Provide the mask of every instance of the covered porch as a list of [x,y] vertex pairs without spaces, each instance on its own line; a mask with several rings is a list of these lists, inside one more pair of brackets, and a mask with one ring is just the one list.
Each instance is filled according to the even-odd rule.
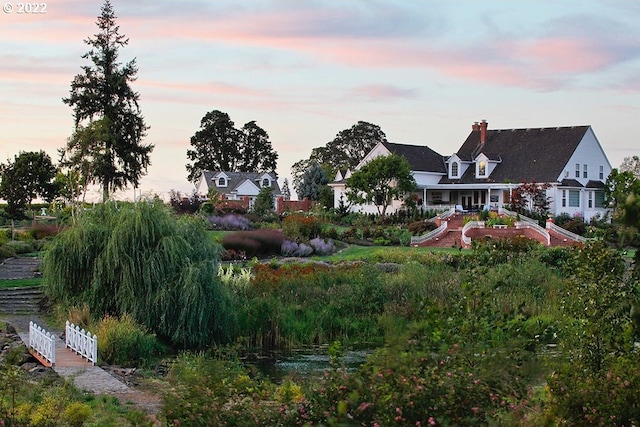
[[511,193],[515,185],[497,185],[489,186],[485,185],[470,185],[463,187],[456,185],[454,189],[451,185],[435,185],[418,188],[414,193],[414,198],[418,205],[426,209],[448,209],[460,206],[467,211],[479,211],[485,209],[496,210],[511,203]]

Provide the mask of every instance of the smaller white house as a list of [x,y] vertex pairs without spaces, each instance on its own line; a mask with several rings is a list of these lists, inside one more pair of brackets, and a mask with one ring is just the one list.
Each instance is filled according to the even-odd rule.
[[274,205],[276,207],[276,200],[281,194],[275,173],[261,172],[256,173],[250,172],[207,171],[206,171],[204,171],[201,175],[196,187],[197,194],[205,198],[210,190],[214,189],[223,196],[225,200],[248,201],[249,208],[253,207],[256,198],[261,189],[267,187],[273,189]]

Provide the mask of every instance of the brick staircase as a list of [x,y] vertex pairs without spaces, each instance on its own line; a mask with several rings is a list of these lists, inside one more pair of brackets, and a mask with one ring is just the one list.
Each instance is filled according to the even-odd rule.
[[[424,242],[419,246],[440,247],[444,248],[461,247],[462,230],[464,223],[464,215],[454,215],[449,218],[447,230],[440,235]],[[495,238],[500,238],[518,236],[522,236],[540,241],[542,244],[546,245],[546,241],[536,233],[530,230],[513,228],[499,229],[485,228],[487,229],[474,229],[470,230],[468,236],[473,239],[488,236]],[[567,239],[563,236],[550,230],[546,230],[550,233],[550,246],[570,246],[579,245],[580,243]]]

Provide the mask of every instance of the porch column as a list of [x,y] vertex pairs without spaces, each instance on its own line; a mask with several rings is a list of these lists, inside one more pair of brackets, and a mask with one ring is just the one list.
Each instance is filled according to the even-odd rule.
[[427,203],[427,191],[426,187],[424,188],[423,189],[423,207],[426,207]]

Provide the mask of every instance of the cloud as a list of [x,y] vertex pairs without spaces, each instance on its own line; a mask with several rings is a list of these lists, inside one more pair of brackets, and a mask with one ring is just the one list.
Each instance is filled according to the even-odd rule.
[[349,97],[353,97],[371,101],[391,101],[401,99],[409,99],[416,98],[419,94],[418,90],[414,89],[407,89],[389,84],[372,84],[370,85],[361,86],[350,91]]

